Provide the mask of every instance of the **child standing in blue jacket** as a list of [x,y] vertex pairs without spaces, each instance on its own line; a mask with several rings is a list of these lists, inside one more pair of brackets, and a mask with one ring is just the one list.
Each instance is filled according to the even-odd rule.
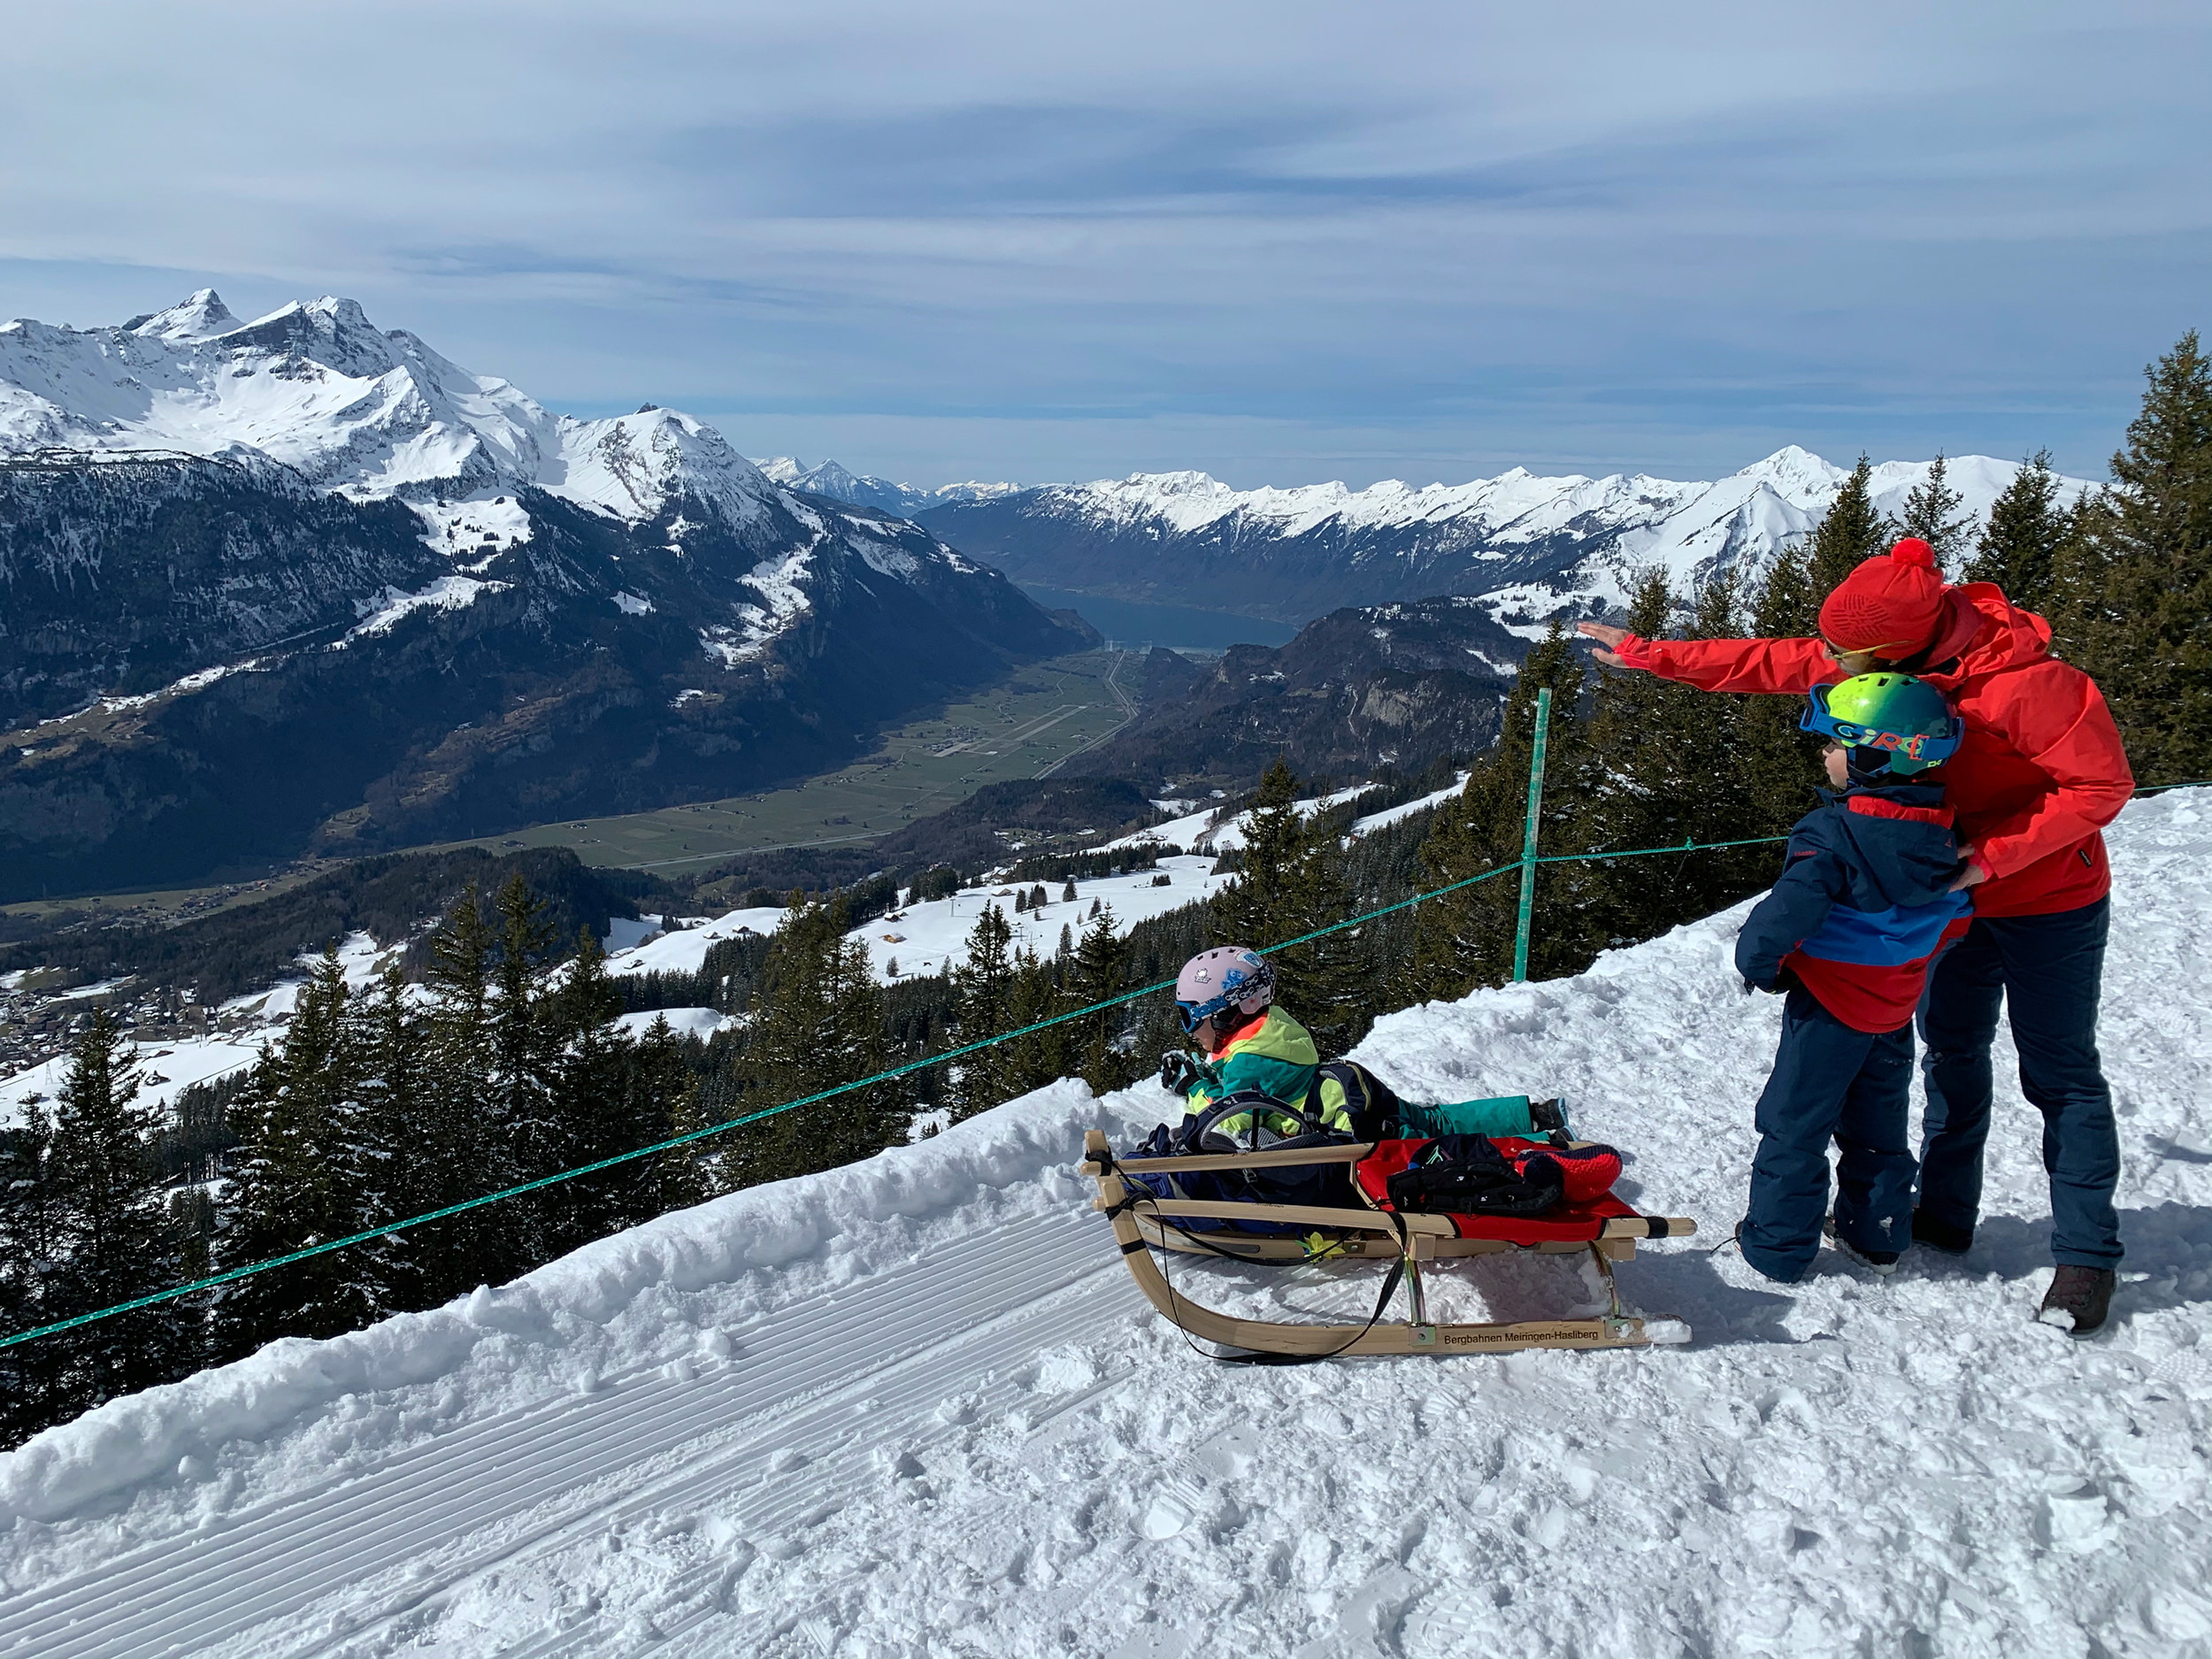
[[1756,1111],[1760,1138],[1740,1241],[1746,1260],[1769,1279],[1792,1283],[1809,1270],[1819,1248],[1829,1190],[1828,1144],[1839,1147],[1833,1226],[1837,1243],[1879,1272],[1891,1272],[1909,1240],[1916,1162],[1908,1146],[1908,1105],[1913,1049],[1910,1025],[1932,961],[1968,927],[1970,905],[1959,880],[1964,870],[1939,769],[1960,745],[1962,726],[1939,692],[1910,675],[1876,672],[1814,690],[1803,726],[1834,740],[1824,759],[1834,793],[1792,828],[1782,875],[1748,916],[1737,942],[1735,962],[1749,989],[1787,992],[1778,1053]]

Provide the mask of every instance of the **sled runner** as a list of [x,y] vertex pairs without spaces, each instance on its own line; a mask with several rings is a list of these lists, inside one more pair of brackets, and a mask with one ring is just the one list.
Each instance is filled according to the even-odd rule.
[[[1348,1356],[1632,1347],[1651,1342],[1644,1318],[1624,1312],[1614,1279],[1614,1263],[1632,1257],[1638,1239],[1690,1236],[1694,1220],[1642,1215],[1609,1192],[1569,1200],[1540,1215],[1451,1214],[1390,1207],[1391,1177],[1402,1177],[1417,1142],[1401,1141],[1118,1160],[1102,1132],[1091,1131],[1079,1172],[1098,1180],[1094,1208],[1108,1215],[1132,1277],[1155,1309],[1189,1335],[1243,1351],[1225,1357],[1285,1363]],[[1235,1317],[1198,1305],[1176,1290],[1151,1254],[1156,1250],[1286,1264],[1347,1256],[1392,1260],[1374,1314],[1365,1325],[1277,1322]],[[1481,1324],[1435,1323],[1429,1318],[1421,1271],[1424,1262],[1515,1251],[1590,1256],[1608,1294],[1609,1310],[1591,1317]],[[1294,1170],[1333,1164],[1350,1166],[1355,1193],[1372,1208],[1161,1196],[1133,1179],[1138,1171],[1149,1177]],[[1402,1324],[1382,1318],[1402,1278],[1408,1288],[1408,1318]],[[1269,1233],[1204,1230],[1190,1223],[1267,1226]]]

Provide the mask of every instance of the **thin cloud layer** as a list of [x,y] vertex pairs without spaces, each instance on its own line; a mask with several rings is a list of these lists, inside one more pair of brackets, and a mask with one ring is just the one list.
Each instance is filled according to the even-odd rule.
[[2071,471],[2098,472],[2135,396],[2139,366],[2201,315],[2212,236],[2205,22],[2185,6],[1946,8],[1241,4],[1064,8],[959,0],[938,5],[380,4],[319,8],[237,4],[56,7],[12,25],[0,311],[110,322],[212,280],[239,309],[330,290],[561,407],[598,413],[651,397],[718,420],[749,452],[790,451],[926,481],[981,473],[1036,480],[1195,465],[1240,483],[1462,478],[1509,465],[1712,474],[1791,441],[1835,454],[2055,449]]

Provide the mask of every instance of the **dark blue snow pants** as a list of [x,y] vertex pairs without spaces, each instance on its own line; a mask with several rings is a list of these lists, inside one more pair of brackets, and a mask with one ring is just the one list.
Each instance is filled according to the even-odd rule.
[[1858,1249],[1901,1253],[1909,1244],[1914,1164],[1908,1123],[1913,1046],[1910,1026],[1881,1035],[1857,1031],[1839,1021],[1809,992],[1799,987],[1788,992],[1775,1065],[1758,1104],[1755,1121],[1761,1138],[1754,1163],[1748,1209],[1739,1238],[1744,1257],[1767,1278],[1790,1283],[1802,1277],[1818,1253],[1829,1192],[1828,1148],[1832,1140],[1839,1148],[1834,1212],[1839,1237]]
[[1993,1088],[1991,1048],[2001,1003],[2007,1003],[2024,1094],[2043,1118],[2042,1159],[2050,1180],[2054,1259],[2058,1263],[2110,1269],[2123,1257],[2113,1197],[2120,1168],[2116,1125],[2095,1039],[2102,961],[2108,931],[2109,899],[2068,911],[2029,917],[1979,918],[1932,968],[1918,1015],[1927,1096],[1918,1202],[1932,1220],[1970,1230],[1978,1220]]

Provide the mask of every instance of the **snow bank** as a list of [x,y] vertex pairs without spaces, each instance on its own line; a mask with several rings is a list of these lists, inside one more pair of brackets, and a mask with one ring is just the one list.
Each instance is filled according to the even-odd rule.
[[349,1396],[417,1385],[480,1367],[472,1385],[505,1399],[527,1394],[533,1382],[566,1388],[587,1362],[603,1368],[634,1359],[630,1345],[653,1346],[659,1333],[654,1314],[624,1325],[619,1317],[652,1289],[687,1291],[775,1268],[896,1219],[922,1217],[973,1202],[979,1191],[1037,1179],[1041,1171],[1064,1164],[1087,1127],[1120,1128],[1079,1082],[1064,1081],[992,1110],[949,1133],[821,1175],[756,1187],[668,1215],[586,1247],[495,1290],[485,1287],[436,1310],[393,1317],[365,1331],[326,1340],[280,1340],[247,1359],[105,1404],[0,1456],[0,1526],[20,1517],[46,1521],[173,1470],[189,1455],[270,1436]]

